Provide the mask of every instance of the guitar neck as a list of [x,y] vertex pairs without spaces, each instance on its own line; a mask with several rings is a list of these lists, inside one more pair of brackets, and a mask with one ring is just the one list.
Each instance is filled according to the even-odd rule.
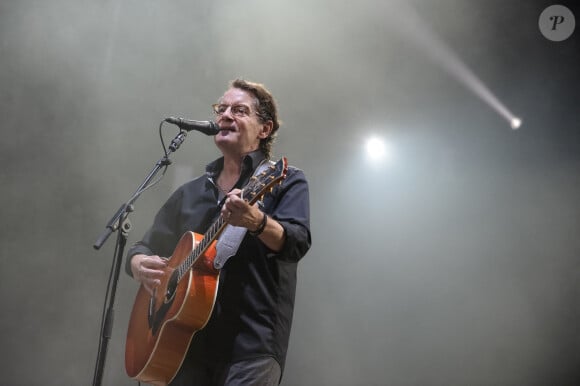
[[221,214],[216,221],[210,226],[209,230],[205,233],[203,238],[195,247],[191,253],[187,256],[177,269],[178,273],[178,283],[186,273],[191,269],[197,260],[205,251],[224,229],[226,224]]

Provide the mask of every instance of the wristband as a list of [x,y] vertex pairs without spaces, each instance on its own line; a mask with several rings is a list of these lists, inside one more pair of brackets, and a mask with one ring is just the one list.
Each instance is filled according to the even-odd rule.
[[255,231],[248,230],[248,233],[253,236],[257,236],[261,234],[264,230],[267,222],[267,214],[266,216],[265,212],[262,220],[258,227]]

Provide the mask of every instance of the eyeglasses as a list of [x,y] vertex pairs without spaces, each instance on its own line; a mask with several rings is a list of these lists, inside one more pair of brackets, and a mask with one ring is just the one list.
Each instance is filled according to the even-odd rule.
[[245,117],[249,116],[252,112],[248,106],[240,104],[229,105],[227,104],[212,104],[212,108],[214,112],[217,116],[221,116],[226,112],[229,107],[233,115],[237,117]]

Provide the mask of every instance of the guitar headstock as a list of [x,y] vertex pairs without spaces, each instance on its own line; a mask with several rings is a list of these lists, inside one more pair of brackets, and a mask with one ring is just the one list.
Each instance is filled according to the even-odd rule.
[[247,185],[243,189],[243,197],[247,200],[249,204],[253,204],[260,199],[265,194],[272,191],[275,185],[280,184],[286,177],[288,165],[286,157],[283,157],[274,164],[270,164],[266,169],[251,178]]

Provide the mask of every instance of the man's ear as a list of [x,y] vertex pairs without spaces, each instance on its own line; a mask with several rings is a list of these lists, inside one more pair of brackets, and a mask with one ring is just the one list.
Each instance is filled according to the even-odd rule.
[[270,120],[262,124],[262,127],[260,132],[258,135],[258,136],[260,139],[264,139],[269,137],[272,131],[273,127],[273,122]]

